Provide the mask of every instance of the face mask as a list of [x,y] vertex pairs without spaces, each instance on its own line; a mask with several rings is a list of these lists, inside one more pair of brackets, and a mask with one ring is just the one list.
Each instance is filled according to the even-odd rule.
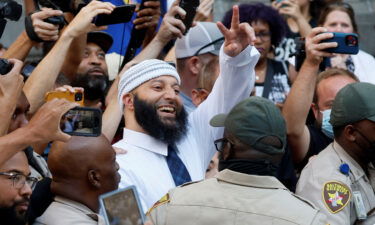
[[268,160],[251,160],[237,159],[233,159],[225,160],[221,159],[220,161],[219,159],[219,171],[221,171],[225,169],[230,169],[230,170],[246,174],[255,175],[272,176],[276,176],[278,168],[279,167],[275,165]]
[[328,109],[320,112],[323,114],[322,124],[321,128],[323,133],[327,136],[332,139],[334,138],[333,129],[333,128],[329,121],[330,119],[331,109]]

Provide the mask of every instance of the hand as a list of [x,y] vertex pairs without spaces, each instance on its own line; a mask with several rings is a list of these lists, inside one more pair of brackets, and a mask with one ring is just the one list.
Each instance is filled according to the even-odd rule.
[[44,19],[55,16],[62,16],[63,12],[59,10],[55,10],[48,8],[42,8],[41,11],[33,13],[31,16],[32,24],[34,28],[34,30],[38,37],[44,41],[54,41],[58,39],[59,30],[59,26],[57,25],[45,22]]
[[0,97],[1,107],[3,108],[16,103],[17,102],[22,90],[24,84],[22,75],[20,73],[23,65],[22,61],[15,59],[8,59],[9,63],[13,64],[11,71],[4,75],[0,75]]
[[301,12],[300,7],[296,1],[294,0],[285,0],[283,1],[278,3],[275,1],[272,3],[277,10],[278,10],[280,14],[290,17],[296,20],[299,19],[304,18]]
[[323,59],[323,57],[332,57],[333,55],[334,54],[330,53],[323,51],[328,48],[337,47],[337,42],[325,42],[321,43],[321,41],[333,37],[333,33],[324,33],[322,32],[327,32],[327,29],[322,27],[315,27],[306,38],[305,42],[306,58],[304,63],[307,63],[314,66],[319,66]]
[[198,8],[195,16],[194,21],[210,21],[212,15],[214,0],[201,0],[200,4]]
[[93,24],[92,22],[95,16],[99,15],[100,14],[109,14],[114,10],[115,6],[112,4],[108,2],[101,2],[94,0],[87,5],[87,6],[83,7],[70,23],[66,29],[64,33],[74,38],[78,37],[91,31],[103,30],[106,29],[106,26],[102,26],[98,27]]
[[224,51],[228,56],[235,57],[245,49],[249,45],[253,45],[256,39],[255,34],[253,29],[247,22],[239,24],[239,9],[236,4],[233,8],[233,12],[231,24],[231,28],[229,30],[220,22],[216,23],[219,29],[223,35],[225,39],[224,44]]
[[158,25],[160,16],[161,14],[160,5],[160,1],[146,1],[144,4],[145,8],[139,11],[137,9],[137,16],[140,18],[136,18],[133,22],[135,26],[136,29],[143,29],[147,28],[156,29],[157,25]]
[[84,90],[84,89],[80,87],[73,87],[69,85],[64,85],[60,87],[58,87],[53,91],[64,92],[69,91],[71,93],[82,92],[83,94]]
[[168,12],[165,15],[159,30],[156,36],[157,39],[163,43],[166,43],[173,39],[178,37],[181,38],[183,37],[183,33],[185,32],[186,28],[182,21],[182,20],[175,18],[178,14],[182,19],[186,17],[186,12],[180,7],[179,6],[179,0],[176,0],[172,5]]
[[31,119],[26,127],[37,139],[39,143],[46,143],[52,141],[61,141],[65,142],[70,139],[70,135],[62,132],[60,128],[60,121],[63,115],[69,110],[75,107],[80,106],[76,103],[72,102],[62,99],[54,99],[46,103],[41,107],[39,109],[34,115]]

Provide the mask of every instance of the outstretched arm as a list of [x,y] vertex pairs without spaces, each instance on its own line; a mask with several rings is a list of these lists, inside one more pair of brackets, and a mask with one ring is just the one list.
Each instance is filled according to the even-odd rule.
[[287,128],[288,142],[290,145],[292,151],[292,155],[295,163],[298,163],[302,161],[306,155],[309,147],[310,139],[310,132],[305,124],[311,104],[312,104],[316,81],[319,70],[319,65],[324,57],[329,57],[333,54],[322,51],[326,48],[334,47],[338,44],[334,42],[328,43],[319,43],[323,40],[333,36],[331,33],[324,33],[327,29],[320,27],[313,29],[306,39],[306,58],[290,91],[283,108],[283,114],[286,121]]

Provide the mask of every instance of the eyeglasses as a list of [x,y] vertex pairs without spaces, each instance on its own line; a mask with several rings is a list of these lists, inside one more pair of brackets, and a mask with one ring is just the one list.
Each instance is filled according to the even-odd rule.
[[222,152],[224,147],[225,147],[225,145],[229,143],[231,149],[234,144],[231,141],[226,138],[222,138],[220,139],[214,141],[214,142],[216,149],[218,152]]
[[263,41],[268,41],[270,40],[271,34],[270,32],[262,32],[258,33],[255,33],[255,36]]
[[215,45],[215,49],[220,49],[221,46],[224,41],[224,37],[222,37],[220,38],[215,40],[205,45],[199,49],[195,52],[194,56],[198,56],[202,50],[212,45]]
[[5,172],[0,172],[0,175],[8,176],[11,181],[12,179],[13,185],[13,187],[19,189],[23,188],[26,182],[30,187],[32,189],[33,189],[38,181],[38,179],[34,177],[32,177],[26,176],[20,173],[16,173],[12,172],[9,173]]

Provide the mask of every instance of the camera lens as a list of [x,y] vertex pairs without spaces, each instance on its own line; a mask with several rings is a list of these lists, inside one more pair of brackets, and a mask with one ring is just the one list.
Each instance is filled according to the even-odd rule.
[[77,92],[76,94],[75,92],[75,101],[81,101],[83,96],[81,92]]
[[348,35],[346,38],[346,45],[349,46],[357,46],[358,44],[358,42],[357,37],[356,37],[352,35]]

